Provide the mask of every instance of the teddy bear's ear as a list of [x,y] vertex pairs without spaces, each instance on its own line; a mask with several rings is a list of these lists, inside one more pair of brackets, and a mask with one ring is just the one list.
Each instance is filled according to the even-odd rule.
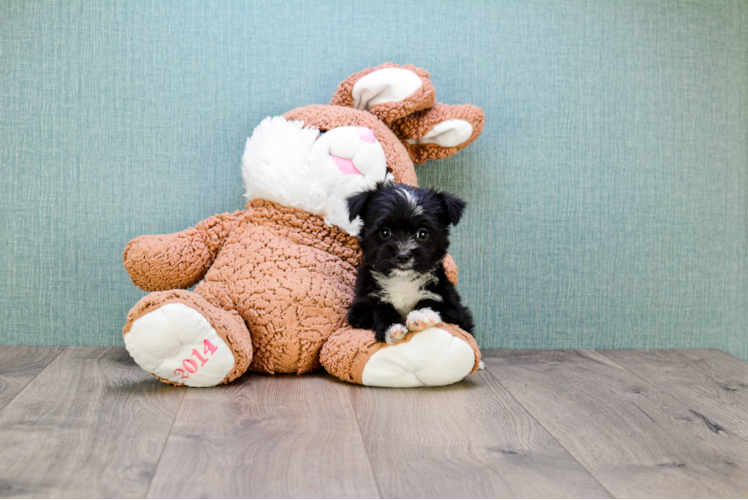
[[431,108],[411,114],[392,123],[391,128],[406,146],[413,161],[418,164],[422,164],[428,160],[442,159],[453,155],[474,142],[482,132],[485,120],[483,112],[480,108],[470,105],[448,105],[436,103]]
[[340,105],[368,111],[374,114],[388,125],[398,119],[417,111],[428,108],[435,103],[436,93],[430,80],[430,75],[426,70],[410,65],[401,66],[391,63],[387,63],[377,67],[364,70],[349,77],[340,84],[331,101],[330,105]]

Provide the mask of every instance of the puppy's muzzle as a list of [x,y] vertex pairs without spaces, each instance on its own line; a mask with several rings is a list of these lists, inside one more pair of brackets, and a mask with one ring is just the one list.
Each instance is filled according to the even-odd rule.
[[395,259],[398,265],[404,265],[408,263],[411,259],[411,257],[410,252],[405,252],[401,251],[396,254]]
[[401,251],[396,254],[395,259],[396,264],[398,269],[403,270],[408,270],[412,268],[413,264],[413,260],[412,256],[410,252],[405,252]]

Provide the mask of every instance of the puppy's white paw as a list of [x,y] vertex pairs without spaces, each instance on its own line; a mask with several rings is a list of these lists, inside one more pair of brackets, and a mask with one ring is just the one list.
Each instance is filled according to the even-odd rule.
[[481,360],[479,363],[478,369],[481,370],[485,370],[485,365],[484,361]]
[[385,336],[385,340],[387,344],[391,344],[398,340],[402,340],[408,332],[407,326],[397,323],[390,326],[386,332]]
[[441,322],[441,318],[439,313],[429,308],[421,308],[423,309],[413,310],[407,316],[406,323],[408,330],[413,331],[420,331],[432,327]]

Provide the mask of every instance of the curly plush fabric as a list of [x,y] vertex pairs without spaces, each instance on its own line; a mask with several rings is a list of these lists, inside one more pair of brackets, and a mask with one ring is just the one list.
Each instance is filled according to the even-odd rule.
[[434,104],[436,97],[436,92],[430,80],[430,74],[424,69],[409,65],[402,66],[391,63],[386,63],[377,67],[364,70],[351,76],[342,82],[331,99],[330,104],[352,108],[354,104],[352,93],[354,85],[365,76],[380,70],[390,68],[397,68],[411,71],[420,77],[422,86],[405,100],[383,103],[372,106],[367,111],[375,115],[388,125],[394,121],[416,111],[426,109]]
[[251,332],[254,354],[250,370],[272,373],[303,373],[319,368],[318,354],[325,340],[343,324],[352,296],[356,268],[360,259],[357,239],[334,227],[328,226],[318,217],[303,211],[260,200],[253,200],[236,223],[233,231],[197,293],[202,293],[212,284],[221,284]]
[[[128,334],[134,320],[168,303],[184,303],[199,311],[210,321],[241,361],[224,382],[232,380],[246,370],[270,373],[303,373],[320,368],[320,351],[333,332],[345,346],[338,355],[333,347],[327,348],[328,370],[341,379],[359,383],[362,367],[336,362],[351,349],[364,348],[356,356],[361,359],[383,347],[374,340],[373,333],[343,328],[348,308],[352,300],[356,269],[360,262],[358,240],[338,228],[326,225],[321,218],[304,211],[257,199],[248,203],[246,210],[215,216],[183,232],[157,237],[140,237],[129,245],[124,257],[125,265],[137,285],[152,290],[178,282],[187,283],[200,277],[194,268],[210,268],[194,292],[178,290],[150,294],[142,299],[130,313],[123,333]],[[154,282],[143,269],[154,270],[144,265],[154,254],[160,257],[155,263],[168,267],[168,272],[157,272],[162,277],[173,271],[177,279]],[[448,276],[456,282],[457,271],[451,256],[446,256],[445,265]],[[186,257],[201,256],[200,266],[173,264],[186,262]],[[248,336],[252,345],[246,346]],[[457,335],[471,337],[463,332]]]
[[[142,238],[149,243],[130,244],[124,256],[126,268],[141,271],[147,261],[157,255],[156,264],[167,266],[177,275],[177,280],[153,281],[148,273],[133,274],[133,281],[153,291],[158,286],[168,287],[176,281],[186,283],[200,277],[195,269],[210,267],[203,281],[195,288],[195,293],[217,307],[238,313],[251,333],[253,352],[250,370],[271,373],[304,373],[320,367],[318,355],[324,341],[343,325],[348,307],[353,298],[355,271],[360,259],[358,240],[338,228],[326,225],[321,218],[299,209],[287,207],[267,201],[256,199],[248,203],[245,211],[216,216],[192,229],[168,236]],[[206,241],[221,249],[215,260],[211,259],[210,245]],[[132,322],[141,315],[142,306],[136,306]],[[189,262],[195,256],[199,257],[199,266]],[[157,303],[161,298],[152,298],[151,302]]]
[[[453,155],[473,143],[480,135],[483,129],[485,121],[484,114],[480,108],[470,105],[461,105],[457,106],[435,103],[431,108],[417,112],[394,121],[391,125],[392,129],[404,142],[413,161],[419,165],[429,160],[436,160],[446,158]],[[450,120],[464,120],[472,125],[472,133],[468,139],[457,146],[445,147],[433,143],[413,144],[406,141],[422,138],[437,125]]]
[[189,288],[198,282],[204,275],[213,262],[223,241],[231,230],[235,219],[242,212],[238,211],[231,214],[222,214],[214,216],[199,223],[193,228],[180,232],[167,235],[147,235],[136,238],[129,242],[124,251],[123,263],[134,284],[145,291],[152,291]]
[[451,255],[447,254],[444,259],[443,263],[447,279],[455,285],[459,284],[458,283],[458,268]]
[[[132,308],[123,331],[126,345],[137,362],[170,383],[206,386],[229,382],[248,370],[269,373],[304,373],[323,367],[342,380],[369,385],[408,387],[454,383],[476,369],[481,356],[473,338],[452,324],[410,333],[393,347],[375,342],[373,331],[352,330],[345,322],[361,257],[357,238],[337,225],[325,224],[325,213],[314,214],[299,207],[299,200],[292,199],[286,204],[255,198],[243,210],[214,216],[184,231],[168,235],[142,236],[131,241],[124,250],[123,262],[135,285],[151,292]],[[483,113],[471,107],[446,107],[434,102],[435,94],[427,72],[417,67],[388,64],[353,75],[340,85],[331,105],[311,105],[289,111],[283,118],[322,133],[343,127],[360,127],[369,137],[372,132],[386,159],[386,167],[397,182],[418,185],[413,159],[447,157],[465,146],[447,147],[427,143],[428,137],[415,146],[411,138],[420,139],[440,123],[448,131],[451,124],[442,122],[457,117],[472,124],[472,134],[465,145],[475,139],[482,128]],[[354,109],[352,91],[363,77],[369,78],[366,88],[371,110]],[[310,164],[289,165],[284,161],[270,165],[281,179],[291,179]],[[219,343],[214,357],[203,362],[198,349],[204,334]],[[323,163],[318,173],[335,177],[329,185],[317,186],[335,193],[344,174]],[[448,278],[457,283],[457,268],[449,255],[443,262]],[[187,381],[171,375],[182,372],[180,365],[191,374]],[[260,154],[246,161],[264,161]],[[347,138],[344,146],[359,144]],[[180,290],[197,284],[193,292]],[[400,95],[396,102],[382,101]],[[345,207],[345,198],[335,200]],[[303,150],[297,157],[308,158]],[[254,151],[248,147],[245,157]]]

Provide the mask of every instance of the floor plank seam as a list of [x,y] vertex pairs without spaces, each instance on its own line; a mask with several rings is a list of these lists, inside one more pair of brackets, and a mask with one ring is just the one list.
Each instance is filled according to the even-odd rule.
[[157,474],[158,468],[160,464],[172,432],[175,423],[181,409],[182,404],[184,399],[186,395],[187,389],[183,387],[182,392],[182,396],[180,400],[179,404],[175,412],[173,420],[170,428],[168,432],[158,459],[154,468],[153,474],[147,488],[143,498],[147,498],[154,480]]
[[552,439],[558,444],[561,449],[565,450],[567,454],[575,460],[583,470],[585,470],[594,481],[598,483],[603,490],[612,498],[616,498],[594,474],[583,464],[579,461],[575,455],[562,444],[552,432],[543,425],[515,395],[506,387],[502,383],[496,375],[487,368],[485,369],[489,374],[517,403],[541,428],[545,430]]
[[357,426],[361,440],[363,446],[365,451],[370,470],[379,494],[380,500],[385,498],[382,493],[377,476],[374,469],[368,447],[364,438],[360,423],[358,417],[358,415],[354,408],[352,394],[352,388],[349,388],[348,393],[349,397],[349,401],[351,409],[356,420]]
[[49,361],[45,367],[41,370],[32,378],[9,400],[0,408],[0,412],[1,412],[20,395],[24,392],[29,385],[55,361],[61,354],[67,350],[68,346],[63,346],[63,348]]
[[[596,350],[596,352],[629,373],[651,385],[671,397],[686,408],[692,413],[702,419],[707,427],[714,425],[713,420],[719,420],[710,415],[709,420],[700,413],[692,409],[690,404],[656,383],[633,371],[626,366],[617,362],[603,353]],[[748,443],[748,440],[741,436],[733,432],[727,427],[720,425],[718,426],[722,431],[743,441]],[[714,378],[699,370],[697,370],[698,372],[712,380],[714,380]]]

